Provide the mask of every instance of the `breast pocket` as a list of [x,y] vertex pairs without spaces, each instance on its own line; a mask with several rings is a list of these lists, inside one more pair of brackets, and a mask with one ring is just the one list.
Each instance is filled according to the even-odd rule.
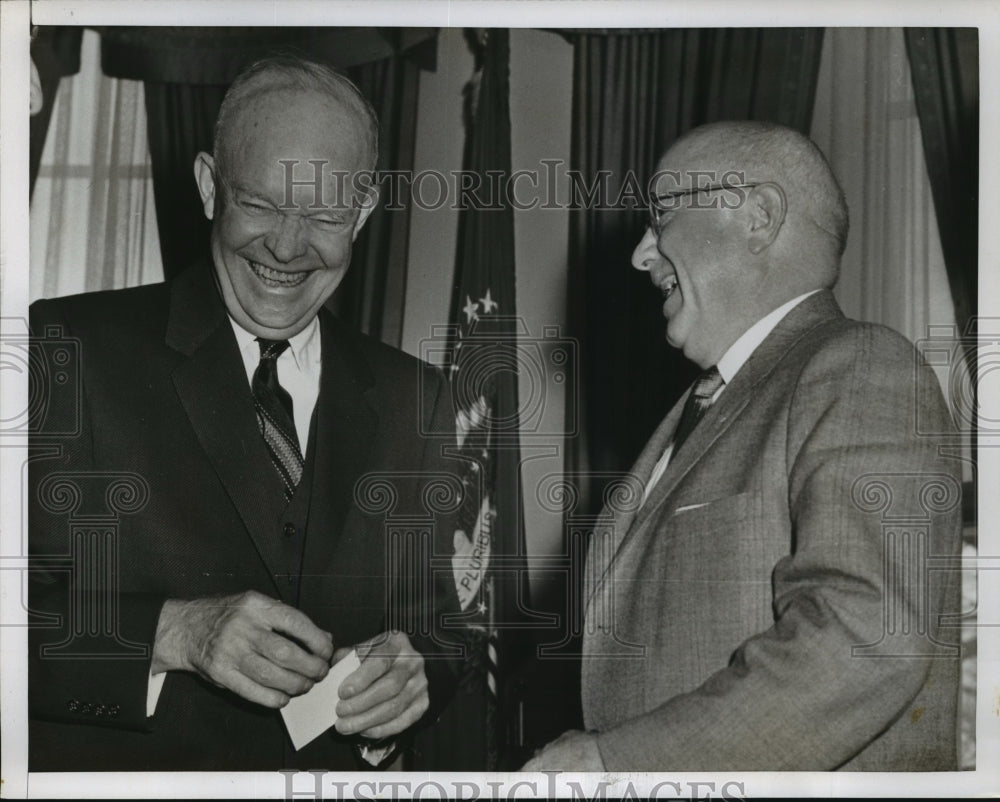
[[765,546],[766,532],[761,520],[758,496],[748,491],[703,502],[683,501],[661,520],[661,528],[649,557],[655,560],[663,571],[675,578],[686,577],[690,585],[727,585],[734,581],[769,582],[772,550]]
[[692,500],[682,500],[674,507],[669,519],[671,529],[677,528],[679,532],[695,530],[702,531],[707,528],[713,529],[731,526],[747,519],[753,512],[754,495],[748,491],[706,501]]

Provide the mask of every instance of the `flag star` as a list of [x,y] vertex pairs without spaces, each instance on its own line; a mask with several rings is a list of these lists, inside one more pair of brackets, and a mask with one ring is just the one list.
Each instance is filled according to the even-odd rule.
[[478,303],[472,301],[470,297],[467,294],[466,301],[466,305],[462,310],[467,316],[467,323],[470,323],[474,320],[478,320]]
[[487,606],[485,602],[480,601],[477,606],[477,610],[479,614],[485,614],[487,611]]
[[490,313],[493,309],[498,308],[498,303],[491,298],[491,291],[488,287],[484,298],[479,299],[483,306],[484,315]]

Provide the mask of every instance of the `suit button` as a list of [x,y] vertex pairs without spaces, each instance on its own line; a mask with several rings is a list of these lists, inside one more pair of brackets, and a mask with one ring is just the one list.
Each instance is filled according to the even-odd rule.
[[293,537],[296,533],[296,528],[294,524],[290,522],[284,524],[283,532],[284,536],[289,538]]
[[74,713],[78,712],[80,704],[78,700],[72,699],[67,703],[67,707],[70,712]]
[[120,710],[119,705],[113,704],[108,707],[108,715],[112,718],[118,717]]

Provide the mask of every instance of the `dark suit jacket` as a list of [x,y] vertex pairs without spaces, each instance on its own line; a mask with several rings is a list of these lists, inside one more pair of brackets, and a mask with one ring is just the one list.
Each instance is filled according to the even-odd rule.
[[[582,688],[585,722],[595,731],[608,770],[940,770],[956,768],[955,732],[959,669],[957,620],[942,628],[939,615],[958,610],[958,573],[932,566],[933,559],[957,554],[960,546],[960,491],[955,460],[940,457],[936,442],[919,431],[945,432],[951,424],[935,378],[906,340],[887,328],[846,320],[829,292],[821,292],[796,306],[754,352],[685,442],[641,509],[605,510],[608,528],[593,539],[589,555]],[[677,425],[683,398],[657,430],[632,472],[643,486]]]
[[[290,512],[257,426],[252,398],[236,342],[207,264],[200,264],[168,284],[37,302],[31,309],[33,333],[40,339],[41,362],[58,372],[48,340],[60,334],[77,340],[79,391],[65,392],[77,376],[44,394],[30,471],[31,607],[33,621],[29,673],[31,770],[262,770],[290,766],[357,770],[352,741],[330,732],[294,754],[278,712],[251,704],[191,673],[169,672],[154,718],[145,714],[147,675],[157,619],[163,600],[236,593],[252,589],[300,607],[318,626],[332,632],[337,646],[360,642],[386,629],[388,599],[400,600],[400,587],[430,586],[436,614],[458,608],[448,573],[430,574],[421,550],[388,551],[386,515],[418,516],[411,533],[431,519],[436,553],[448,555],[454,528],[427,506],[425,487],[432,475],[449,476],[454,468],[440,456],[440,446],[453,441],[453,414],[445,382],[425,364],[344,327],[325,310],[321,311],[322,376],[306,470],[313,475],[308,506]],[[427,655],[433,714],[447,698],[455,667],[428,615],[421,625],[414,605],[399,604],[395,625],[409,627],[417,647]],[[390,473],[391,491],[358,481],[378,471]]]

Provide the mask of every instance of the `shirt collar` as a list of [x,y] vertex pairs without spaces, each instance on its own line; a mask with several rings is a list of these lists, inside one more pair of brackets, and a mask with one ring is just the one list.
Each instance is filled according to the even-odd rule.
[[[318,364],[321,358],[320,350],[319,323],[317,315],[307,325],[304,329],[289,339],[290,351],[298,369],[302,371],[308,370],[310,366]],[[253,348],[254,362],[259,361],[259,347],[256,341],[256,336],[247,331],[230,316],[228,316],[241,351],[246,353],[249,348]]]
[[753,325],[736,340],[719,360],[717,367],[726,385],[730,382],[756,349],[790,311],[808,297],[821,290],[817,289],[795,297],[772,311]]

